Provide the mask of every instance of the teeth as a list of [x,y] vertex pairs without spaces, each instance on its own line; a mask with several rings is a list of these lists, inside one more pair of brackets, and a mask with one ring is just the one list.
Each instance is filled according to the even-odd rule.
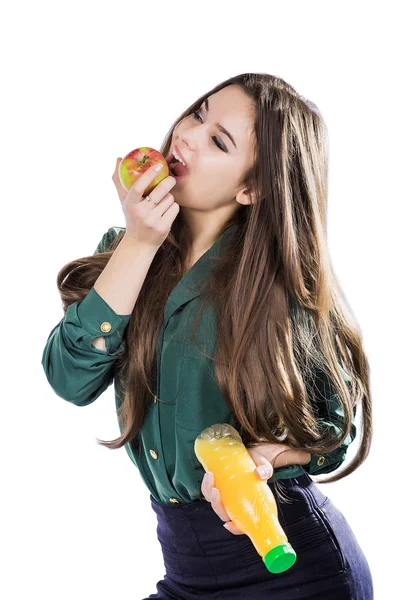
[[180,162],[185,166],[187,167],[186,163],[174,152],[176,151],[172,151],[173,156]]

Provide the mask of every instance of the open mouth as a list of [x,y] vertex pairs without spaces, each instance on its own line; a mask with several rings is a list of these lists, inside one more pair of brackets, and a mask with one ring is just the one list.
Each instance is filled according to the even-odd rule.
[[175,158],[172,153],[166,158],[166,161],[169,168],[170,174],[176,178],[180,178],[184,177],[188,175],[189,171],[188,167],[184,166],[181,162],[176,159]]

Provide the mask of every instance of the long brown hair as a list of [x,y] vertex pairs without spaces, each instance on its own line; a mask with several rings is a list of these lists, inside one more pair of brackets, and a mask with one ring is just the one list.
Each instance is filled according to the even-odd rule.
[[[315,454],[329,453],[340,446],[350,433],[355,404],[362,405],[362,438],[356,456],[345,468],[320,483],[337,481],[352,473],[368,456],[372,435],[372,415],[368,361],[362,345],[360,329],[349,307],[333,269],[327,245],[328,148],[326,127],[318,109],[281,78],[262,73],[245,73],[226,80],[198,99],[172,125],[159,150],[166,157],[169,152],[174,129],[179,122],[199,108],[206,98],[229,85],[239,85],[255,103],[254,132],[256,152],[252,166],[241,182],[255,189],[255,203],[240,206],[225,228],[237,223],[237,232],[229,241],[226,252],[216,260],[202,293],[202,306],[193,326],[199,322],[203,308],[211,301],[215,307],[218,325],[214,375],[224,397],[232,411],[242,438],[247,447],[263,442],[280,443]],[[162,323],[163,309],[171,292],[185,273],[190,242],[180,211],[166,239],[155,255],[124,334],[125,350],[114,363],[116,388],[123,399],[118,412],[122,435],[113,441],[98,442],[114,450],[139,437],[147,405],[155,393],[155,363],[156,341]],[[65,309],[73,302],[83,299],[96,280],[124,235],[124,230],[119,233],[106,252],[72,261],[61,269],[56,280]],[[312,380],[324,373],[331,383],[343,410],[343,436],[321,429],[314,405]],[[337,359],[352,381],[346,385]]]

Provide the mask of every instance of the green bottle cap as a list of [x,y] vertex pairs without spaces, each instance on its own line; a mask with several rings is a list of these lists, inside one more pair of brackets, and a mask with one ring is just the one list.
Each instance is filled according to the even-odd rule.
[[273,573],[279,573],[284,571],[290,568],[295,562],[297,557],[296,553],[290,543],[284,543],[273,548],[264,556],[263,561],[268,570]]

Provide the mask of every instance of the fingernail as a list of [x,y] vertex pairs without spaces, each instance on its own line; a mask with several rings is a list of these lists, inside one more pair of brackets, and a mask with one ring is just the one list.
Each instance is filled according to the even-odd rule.
[[261,477],[267,477],[267,473],[265,468],[259,468],[258,471]]
[[211,493],[212,495],[213,500],[216,496],[217,494],[217,488],[214,488],[213,486],[212,491]]
[[157,172],[161,170],[163,166],[163,165],[159,163],[154,166],[154,170]]
[[205,482],[208,483],[211,481],[212,476],[211,472],[206,472],[205,477]]

